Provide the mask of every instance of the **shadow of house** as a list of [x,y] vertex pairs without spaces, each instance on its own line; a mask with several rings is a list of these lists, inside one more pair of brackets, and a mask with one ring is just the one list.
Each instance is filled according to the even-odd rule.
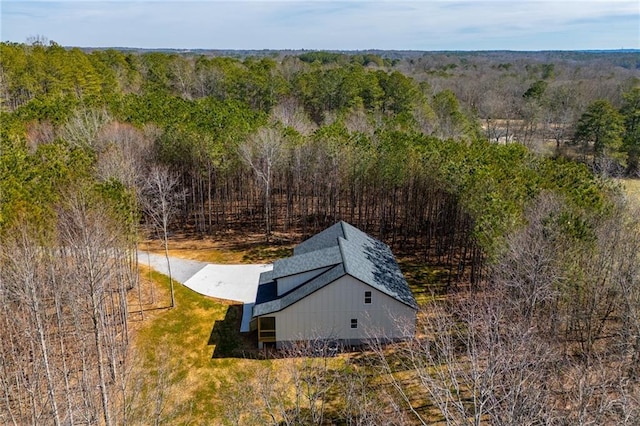
[[242,314],[243,304],[235,304],[229,306],[223,320],[215,320],[207,345],[214,347],[212,358],[218,358],[237,357],[242,355],[245,337],[241,335],[239,331],[242,318]]

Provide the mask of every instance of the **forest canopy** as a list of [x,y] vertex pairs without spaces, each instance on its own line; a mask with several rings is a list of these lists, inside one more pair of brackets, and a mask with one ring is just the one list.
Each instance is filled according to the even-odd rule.
[[[391,239],[424,233],[426,205],[434,201],[434,190],[445,195],[473,225],[470,229],[486,250],[505,230],[521,222],[524,205],[544,189],[559,190],[575,205],[605,209],[606,185],[596,175],[637,173],[637,122],[638,74],[629,54],[531,53],[432,53],[384,56],[384,52],[368,53],[311,52],[239,58],[175,53],[68,49],[51,42],[47,45],[1,43],[3,176],[4,186],[0,226],[5,227],[22,213],[50,216],[57,188],[68,186],[73,179],[93,180],[98,187],[110,186],[113,199],[133,198],[145,168],[156,162],[166,164],[179,173],[186,193],[179,218],[198,232],[214,232],[231,226],[264,223],[263,188],[238,152],[262,127],[275,129],[281,153],[270,174],[275,230],[301,226],[305,235],[342,216]],[[415,213],[391,211],[388,197],[406,197],[402,208],[417,209]],[[115,173],[117,159],[130,162],[127,177],[105,174],[104,167]],[[428,199],[410,200],[410,190],[419,185],[432,193]],[[359,202],[379,198],[365,213]],[[46,163],[47,173],[34,171]],[[595,173],[593,177],[573,160]],[[238,209],[248,201],[244,214]],[[410,217],[423,223],[407,223]]]

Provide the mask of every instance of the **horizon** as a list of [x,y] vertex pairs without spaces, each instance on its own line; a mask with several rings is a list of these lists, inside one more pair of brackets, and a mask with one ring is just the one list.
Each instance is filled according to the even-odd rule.
[[[351,54],[368,53],[384,53],[386,52],[408,54],[415,53],[513,53],[517,54],[538,53],[627,53],[640,52],[640,48],[582,49],[555,49],[529,50],[495,49],[468,50],[464,49],[430,50],[402,49],[327,49],[285,48],[281,49],[275,48],[250,48],[246,49],[236,48],[213,48],[199,47],[187,48],[153,47],[107,46],[96,46],[66,45],[60,44],[45,37],[39,40],[40,44],[47,45],[52,42],[66,49],[97,50],[106,50],[110,49],[119,50],[150,51],[166,51],[183,53],[203,51],[208,52],[267,52],[272,53],[295,52],[323,52],[343,54],[347,55]],[[30,40],[25,42],[16,42],[19,44],[30,44]]]
[[157,50],[324,51],[367,51],[466,52],[489,51],[533,52],[556,51],[632,51],[640,49],[640,7],[636,0],[594,1],[580,2],[573,0],[558,1],[536,0],[513,3],[505,0],[483,1],[418,0],[403,2],[356,0],[348,1],[281,1],[265,0],[232,2],[216,0],[184,1],[113,0],[107,1],[75,0],[20,1],[4,0],[0,6],[2,24],[1,41],[24,43],[31,37],[42,36],[63,46],[84,48]]

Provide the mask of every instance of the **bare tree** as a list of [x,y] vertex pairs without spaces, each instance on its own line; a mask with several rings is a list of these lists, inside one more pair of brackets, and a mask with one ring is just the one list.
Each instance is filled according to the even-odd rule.
[[274,425],[323,424],[329,399],[329,394],[335,390],[337,376],[330,365],[331,356],[326,350],[326,342],[319,341],[296,344],[283,349],[277,354],[279,359],[274,368],[270,367],[254,372],[254,376],[257,377],[257,399],[261,402],[258,410],[262,412],[263,421]]
[[225,383],[222,387],[221,392],[224,398],[224,424],[236,426],[247,425],[259,425],[265,423],[259,403],[260,399],[257,395],[256,388],[258,384],[255,377],[262,372],[255,369],[245,369],[236,376],[229,383]]
[[541,315],[551,328],[557,325],[549,311],[540,312],[549,301],[557,298],[556,286],[563,277],[561,253],[566,247],[557,225],[557,219],[562,212],[563,203],[550,193],[542,193],[531,205],[525,214],[528,224],[522,229],[507,236],[504,251],[500,256],[500,260],[493,265],[491,274],[494,285],[506,294],[514,309],[518,309],[526,321],[531,321],[535,315]]
[[274,360],[268,364],[256,364],[222,387],[225,403],[225,424],[240,425],[288,425],[311,424],[316,425],[334,423],[352,425],[407,425],[408,418],[400,407],[394,404],[381,385],[384,381],[370,365],[365,354],[344,354],[335,341],[318,339],[289,345],[273,354]]
[[476,296],[448,303],[433,303],[425,311],[416,338],[387,347],[379,343],[372,346],[379,359],[378,367],[388,380],[388,384],[420,424],[430,424],[429,413],[424,406],[425,397],[436,410],[447,425],[479,425],[487,421],[491,424],[512,425],[548,423],[551,418],[551,393],[544,387],[545,377],[553,358],[549,347],[541,343],[525,322],[511,320],[506,306],[502,303],[499,295]]
[[47,290],[47,284],[45,251],[34,243],[34,239],[28,235],[28,230],[23,226],[18,230],[17,234],[10,238],[2,254],[4,267],[2,273],[11,284],[7,289],[9,297],[13,298],[25,307],[28,313],[29,331],[25,330],[37,343],[42,365],[45,374],[47,394],[47,400],[51,407],[53,424],[61,425],[61,420],[57,403],[57,398],[50,352],[51,351],[46,322],[47,311],[44,300],[53,295]]
[[264,191],[265,221],[267,240],[271,235],[271,207],[272,203],[271,196],[271,190],[273,178],[275,170],[283,161],[286,153],[284,137],[281,132],[277,129],[263,127],[239,147],[239,153],[244,162],[252,169],[258,179],[262,184]]
[[173,308],[175,304],[174,285],[172,277],[168,247],[169,225],[179,210],[180,194],[178,190],[179,180],[177,174],[173,173],[167,166],[157,165],[153,165],[149,171],[146,181],[143,186],[141,201],[145,213],[162,235],[165,255],[170,283],[171,303],[170,307]]
[[615,312],[619,317],[619,330],[616,337],[619,341],[620,351],[628,362],[629,369],[628,374],[632,380],[638,380],[640,376],[640,230],[637,219],[640,211],[636,208],[623,203],[611,219],[602,224],[599,234],[599,239],[602,243],[604,252],[608,254],[612,265],[611,286],[617,297],[615,301]]
[[53,142],[56,137],[56,131],[53,125],[47,121],[34,121],[34,122],[27,124],[27,145],[31,152],[35,152],[39,145]]
[[111,122],[103,127],[98,137],[98,143],[103,147],[98,154],[96,169],[97,177],[104,182],[114,178],[130,189],[135,189],[137,184],[142,180],[143,170],[146,157],[148,159],[151,142],[150,138],[146,137],[141,131],[130,125],[116,122]]
[[[129,355],[131,360],[127,374],[126,391],[122,407],[124,411],[123,424],[140,425],[158,425],[175,423],[175,417],[183,413],[189,415],[191,401],[180,401],[178,389],[181,385],[177,371],[171,367],[170,355],[166,342],[162,341],[157,346],[151,360],[140,357],[134,349]],[[188,418],[182,418],[183,422],[188,422]]]
[[104,109],[86,109],[82,108],[75,111],[69,120],[65,124],[61,131],[61,136],[67,141],[73,145],[78,146],[86,146],[99,149],[99,140],[98,136],[105,126],[112,121],[110,114]]
[[388,377],[378,375],[371,362],[367,360],[368,354],[359,356],[351,355],[343,360],[345,365],[337,372],[336,387],[337,393],[341,398],[338,419],[348,425],[366,426],[381,425],[401,425],[410,423],[406,410],[400,405],[395,403],[394,399],[387,391],[384,385]]
[[640,420],[640,390],[637,384],[627,376],[624,365],[605,356],[593,356],[587,365],[582,359],[566,359],[558,364],[558,374],[546,383],[557,391],[558,424],[567,425],[586,425],[601,424],[634,425]]
[[574,127],[577,121],[579,102],[576,95],[577,90],[567,85],[564,85],[556,87],[552,86],[543,111],[543,118],[546,137],[555,141],[555,145],[556,155],[560,155],[564,144],[569,141],[574,132]]
[[335,386],[337,377],[330,367],[330,358],[332,349],[326,340],[313,340],[286,348],[281,354],[288,359],[287,371],[294,389],[293,405],[294,423],[320,424],[324,422],[325,411],[328,404],[328,394]]
[[295,98],[286,98],[274,107],[271,113],[271,119],[276,123],[282,123],[285,127],[289,127],[295,130],[302,135],[310,135],[317,127],[310,119],[304,109]]
[[174,89],[182,98],[191,100],[195,84],[194,66],[193,61],[187,58],[177,56],[172,58],[169,67],[172,79],[172,85]]
[[126,361],[122,355],[128,344],[126,285],[131,269],[126,261],[128,250],[120,228],[114,224],[107,210],[96,206],[72,192],[66,198],[58,213],[59,228],[34,231],[25,226],[17,226],[7,230],[0,251],[0,348],[2,378],[0,382],[1,420],[16,424],[37,424],[118,423],[116,397],[121,368],[125,368]]
[[95,350],[98,374],[98,387],[100,391],[103,421],[107,425],[113,424],[116,410],[113,402],[114,386],[121,363],[123,351],[126,346],[127,337],[115,331],[121,328],[114,325],[126,323],[126,315],[119,315],[118,311],[124,308],[126,313],[126,297],[119,289],[123,284],[116,272],[120,269],[118,262],[123,255],[121,251],[124,242],[119,241],[120,234],[106,209],[90,208],[88,200],[81,193],[68,197],[67,208],[60,213],[60,241],[73,269],[72,279],[76,281],[76,288],[86,296],[86,304],[80,305],[85,311],[91,325],[93,350]]
[[[124,186],[130,196],[127,200],[127,208],[131,218],[137,217],[139,207],[136,200],[140,194],[140,183],[144,181],[145,164],[149,154],[152,141],[152,135],[144,133],[133,126],[114,121],[104,126],[98,137],[98,144],[103,148],[97,153],[96,176],[100,181],[110,183],[115,182]],[[138,221],[128,221],[128,235],[132,237],[132,242],[136,247],[129,259],[132,267],[137,269],[138,242],[137,235]],[[140,316],[144,317],[142,305],[142,291],[139,281],[139,274],[135,274],[129,286],[138,288],[138,299]]]

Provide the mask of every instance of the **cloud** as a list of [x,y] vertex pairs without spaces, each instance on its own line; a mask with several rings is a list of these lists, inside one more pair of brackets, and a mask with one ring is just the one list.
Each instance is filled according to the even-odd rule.
[[289,48],[356,50],[369,48],[390,49],[441,50],[509,49],[518,50],[569,49],[640,47],[638,4],[636,0],[588,1],[565,0],[507,1],[462,1],[440,0],[389,1],[269,0],[241,1],[112,0],[28,1],[4,0],[2,4],[2,40],[22,42],[30,35],[42,34],[64,45],[190,48],[274,49]]

